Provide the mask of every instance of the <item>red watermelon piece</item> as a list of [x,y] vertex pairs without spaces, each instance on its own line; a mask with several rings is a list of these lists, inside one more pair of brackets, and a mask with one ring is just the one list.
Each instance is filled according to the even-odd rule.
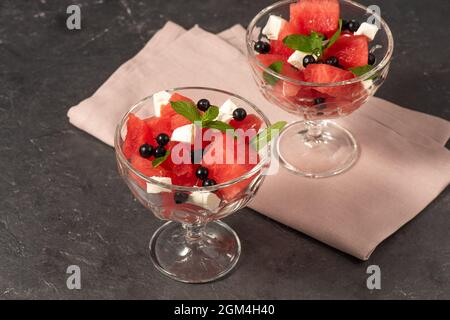
[[339,60],[339,64],[348,69],[349,68],[358,67],[367,65],[368,61],[369,48],[368,47],[368,39],[363,35],[341,35],[337,41],[329,48],[324,52],[325,58],[333,56],[337,57]]
[[[286,57],[279,55],[265,54],[267,55],[258,55],[257,57],[260,62],[267,67],[274,63],[279,61],[283,62],[282,71],[281,69],[281,74],[295,80],[304,81],[303,77],[302,72],[294,68],[286,61]],[[286,81],[278,81],[275,86],[273,90],[281,95],[290,96],[295,96],[299,88],[298,85]]]
[[248,130],[253,129],[257,133],[261,127],[262,123],[262,120],[257,116],[253,114],[248,114],[245,119],[241,121],[237,121],[233,119],[230,121],[230,125],[234,127],[236,129],[241,129],[245,131]]
[[282,56],[286,59],[294,52],[294,50],[284,45],[283,40],[283,39],[289,35],[296,33],[296,31],[294,25],[289,23],[286,23],[282,28],[278,36],[278,40],[271,40],[270,42],[270,46],[271,50],[270,50],[269,54],[281,55]]
[[[229,136],[228,138],[223,133],[223,140],[214,141],[205,151],[203,167],[204,165],[209,171],[209,177],[219,183],[223,183],[239,177],[252,170],[256,163],[249,163],[250,156],[249,151],[255,152],[247,142],[242,143],[241,139],[235,139]],[[243,192],[248,185],[252,181],[252,177],[245,180],[225,188],[218,191],[221,197],[227,201],[232,201],[236,199],[239,194]],[[246,163],[242,164],[237,163],[239,150],[245,150],[245,157]],[[234,163],[226,163],[227,152],[234,152]],[[233,139],[232,145],[234,149],[234,151],[228,149],[229,147],[226,139]],[[255,154],[257,163],[259,160],[256,153]],[[216,153],[221,151],[221,154]]]
[[[164,118],[170,118],[175,115],[178,115],[172,108],[170,103],[168,103],[168,104],[162,107],[161,110],[161,117]],[[177,93],[173,93],[169,101],[172,102],[180,101],[184,101],[194,103],[191,99],[182,95]]]
[[[172,176],[171,172],[167,170],[160,166],[153,168],[151,160],[143,158],[139,156],[133,156],[131,159],[131,163],[132,167],[141,173],[148,177],[170,177]],[[136,181],[143,189],[146,189],[146,183],[144,180],[133,174],[131,174],[132,179]]]
[[193,100],[189,98],[178,93],[173,93],[170,99],[170,101],[174,102],[178,101],[182,101],[191,102],[193,103]]
[[315,87],[301,86],[300,90],[298,90],[295,101],[303,106],[310,107],[315,106],[314,99],[319,98],[323,98],[327,99],[328,95],[324,93],[318,91],[313,88]]
[[297,33],[308,35],[313,31],[323,34],[329,38],[336,32],[339,26],[340,8],[338,0],[301,0],[296,3],[291,4],[290,9],[290,23],[292,23]]
[[171,126],[171,118],[161,117],[152,117],[145,119],[145,122],[150,129],[152,133],[151,145],[155,145],[156,143],[156,137],[161,133],[165,133],[169,135],[169,137],[170,137],[173,131],[172,127]]
[[286,23],[280,31],[278,38],[279,41],[283,41],[287,36],[294,34],[298,33],[297,32],[295,25],[292,23]]
[[171,130],[173,131],[177,128],[191,123],[188,119],[183,116],[179,114],[176,114],[171,117],[170,122]]
[[[339,82],[351,79],[355,77],[354,74],[349,71],[345,70],[332,66],[324,64],[310,64],[304,71],[305,79],[307,82],[320,83],[330,83]],[[352,85],[339,86],[331,87],[313,87],[316,91],[327,94],[331,96],[344,96],[346,95],[351,96],[353,91],[357,89],[357,83]]]
[[130,114],[127,121],[127,132],[125,140],[123,146],[123,152],[126,158],[129,159],[135,155],[139,155],[139,150],[140,146],[146,143],[152,144],[153,138],[151,127],[147,126],[146,122],[142,120],[135,115],[134,114]]
[[286,61],[286,57],[283,56],[278,54],[261,54],[256,56],[259,61],[265,66],[268,67],[274,63],[278,61]]
[[[170,103],[161,108],[161,118],[163,118],[170,121],[170,125],[171,132],[177,128],[188,124],[191,123],[190,121],[183,116],[175,112],[172,107]],[[173,93],[170,99],[171,102],[182,101],[184,101],[194,103],[191,99],[180,94],[176,93]]]
[[[170,141],[167,148],[171,153],[167,160],[160,165],[172,173],[172,183],[175,185],[187,186],[191,187],[197,184],[197,178],[195,174],[195,171],[198,166],[190,163],[191,157],[190,150],[191,152],[191,146],[184,143]],[[172,151],[175,146],[179,146],[184,145],[183,151],[185,150],[190,153],[187,155],[188,163],[179,163],[175,164],[173,160],[176,159],[173,157],[181,156],[183,160],[186,155],[177,153]]]
[[289,57],[294,51],[294,50],[284,45],[285,44],[281,41],[283,40],[271,40],[270,43],[271,50],[270,50],[269,54],[275,55],[279,55],[283,57],[283,60],[287,60]]
[[[300,81],[304,81],[304,76],[302,71],[298,70],[293,67],[288,63],[283,63],[283,65],[281,73],[285,76],[290,78],[291,79]],[[289,81],[281,81],[282,83],[282,92],[284,96],[289,97],[296,96],[298,92],[301,88],[299,85]]]

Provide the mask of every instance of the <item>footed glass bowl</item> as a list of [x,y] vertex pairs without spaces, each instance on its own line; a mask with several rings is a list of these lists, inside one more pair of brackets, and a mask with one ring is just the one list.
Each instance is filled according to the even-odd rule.
[[387,77],[394,46],[392,33],[383,19],[364,6],[349,0],[339,0],[340,6],[341,18],[349,20],[355,19],[361,22],[375,19],[379,22],[380,28],[374,40],[369,43],[369,51],[375,55],[376,63],[373,69],[362,75],[346,81],[331,83],[321,83],[306,82],[283,75],[267,67],[257,58],[258,54],[254,49],[254,43],[264,38],[262,30],[266,24],[270,15],[280,16],[289,21],[290,5],[298,1],[286,0],[276,3],[262,10],[251,22],[248,27],[246,37],[248,60],[259,88],[265,98],[277,106],[304,119],[287,126],[278,139],[277,149],[279,157],[286,168],[299,175],[315,178],[329,177],[343,172],[348,169],[357,161],[359,154],[359,148],[356,140],[349,131],[329,120],[347,116],[363,105],[378,89],[383,83]]
[[[150,241],[150,256],[156,268],[164,274],[176,280],[189,283],[201,283],[215,280],[225,275],[233,269],[238,261],[241,251],[240,241],[236,233],[227,225],[219,220],[243,208],[254,197],[264,179],[263,171],[270,165],[270,151],[259,157],[259,161],[251,170],[232,180],[209,187],[187,187],[167,184],[147,176],[134,168],[126,158],[122,148],[126,134],[127,120],[131,113],[142,119],[154,116],[153,99],[149,96],[132,107],[124,116],[117,127],[115,138],[115,150],[119,172],[135,197],[159,219],[168,221],[156,231]],[[228,92],[215,89],[196,87],[186,87],[166,90],[170,93],[176,92],[195,101],[204,98],[219,106],[228,99],[246,110],[248,114],[255,114],[263,121],[262,129],[270,125],[265,115],[255,106],[243,98]],[[187,198],[186,202],[179,204],[174,200],[181,195]]]

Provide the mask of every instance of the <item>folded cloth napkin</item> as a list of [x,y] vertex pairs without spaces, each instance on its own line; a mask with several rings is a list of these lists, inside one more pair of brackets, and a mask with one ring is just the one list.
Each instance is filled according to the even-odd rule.
[[[283,169],[276,175],[268,176],[250,207],[263,214],[313,237],[327,244],[366,261],[377,245],[424,209],[450,183],[450,153],[444,146],[450,135],[450,122],[424,114],[408,110],[378,98],[373,98],[355,113],[337,121],[355,135],[361,146],[361,157],[354,167],[342,174],[328,179],[309,179],[296,176]],[[69,110],[68,114],[71,123],[112,146],[115,126],[129,107],[142,98],[160,90],[183,86],[201,86],[216,87],[242,95],[260,107],[272,121],[282,120],[293,121],[298,119],[266,101],[259,92],[253,79],[245,55],[245,30],[240,26],[235,26],[217,35],[207,32],[196,26],[188,31],[169,21],[147,44],[137,55],[123,65],[89,98]]]

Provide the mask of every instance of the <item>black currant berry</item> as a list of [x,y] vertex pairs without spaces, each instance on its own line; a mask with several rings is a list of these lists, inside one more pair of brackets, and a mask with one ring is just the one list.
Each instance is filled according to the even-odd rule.
[[238,108],[233,111],[233,116],[234,120],[239,121],[241,121],[245,119],[247,115],[247,113],[245,109],[241,108]]
[[350,20],[347,25],[347,29],[352,32],[356,32],[359,28],[360,27],[360,23],[358,21],[354,20]]
[[305,68],[310,64],[314,64],[316,61],[313,55],[308,55],[304,57],[303,61],[303,65]]
[[154,154],[155,158],[159,158],[165,156],[166,154],[166,150],[163,146],[159,146],[154,150]]
[[316,105],[323,104],[325,102],[325,98],[319,97],[320,98],[315,98],[314,100],[314,104]]
[[348,30],[348,25],[349,21],[344,19],[342,21],[342,31]]
[[148,158],[152,156],[154,150],[152,146],[148,144],[144,144],[139,148],[139,152],[142,158]]
[[203,181],[202,186],[204,187],[208,187],[213,186],[217,184],[215,180],[211,179],[207,179]]
[[189,194],[182,192],[175,192],[174,195],[174,200],[176,204],[181,204],[186,202],[189,196]]
[[259,41],[254,44],[254,50],[259,53],[261,54],[265,54],[269,53],[271,48],[269,43],[263,41]]
[[370,65],[374,65],[376,61],[376,58],[374,54],[373,53],[369,53],[368,58],[368,64]]
[[158,145],[163,147],[167,145],[169,143],[170,139],[168,135],[164,133],[162,133],[157,136],[156,140],[158,144]]
[[208,176],[209,172],[210,171],[206,168],[201,166],[196,170],[196,174],[197,178],[201,179],[202,180],[206,180]]
[[198,109],[205,112],[206,111],[209,109],[210,105],[210,104],[209,100],[205,99],[202,99],[198,101],[197,104]]

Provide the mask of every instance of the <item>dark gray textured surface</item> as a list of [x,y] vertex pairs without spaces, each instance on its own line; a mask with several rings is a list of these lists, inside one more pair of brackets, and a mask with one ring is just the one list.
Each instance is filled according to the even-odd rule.
[[[448,188],[415,219],[382,244],[368,262],[361,262],[246,209],[225,220],[239,233],[243,244],[243,253],[237,269],[231,276],[212,284],[188,285],[177,283],[159,274],[150,263],[147,247],[150,236],[161,223],[135,201],[117,173],[112,149],[72,127],[66,119],[67,108],[90,95],[118,66],[136,53],[153,34],[169,19],[189,28],[196,23],[210,31],[217,32],[236,23],[246,24],[260,9],[272,1],[166,0],[133,1],[21,0],[1,0],[0,8],[0,298],[276,298],[450,298],[450,193]],[[369,0],[365,4],[379,4],[396,37],[395,59],[390,76],[378,95],[410,108],[450,119],[450,68],[448,35],[450,2],[441,0]],[[68,4],[82,4],[83,30],[76,32],[65,30],[65,10]],[[376,263],[382,268],[382,291],[370,292],[366,287],[366,267]],[[82,290],[69,291],[66,287],[66,267],[73,263],[82,268]]]

